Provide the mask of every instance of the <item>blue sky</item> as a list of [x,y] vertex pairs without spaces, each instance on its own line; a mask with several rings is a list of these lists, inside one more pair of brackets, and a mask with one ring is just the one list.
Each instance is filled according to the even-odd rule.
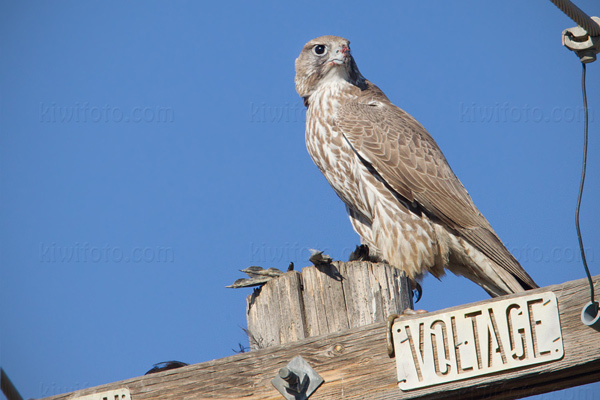
[[[330,33],[348,38],[362,74],[379,86],[393,102],[416,117],[436,139],[459,178],[509,249],[542,287],[584,277],[573,224],[582,153],[581,65],[575,55],[561,46],[561,30],[575,25],[548,1],[374,2],[166,2],[138,1],[119,2],[41,1],[2,1],[0,13],[0,304],[0,362],[24,397],[42,397],[142,375],[157,362],[175,359],[193,364],[230,355],[245,339],[245,298],[252,291],[223,288],[244,275],[237,270],[251,265],[285,268],[291,260],[299,267],[307,266],[308,248],[322,249],[337,259],[345,259],[359,241],[346,216],[344,207],[308,156],[304,142],[304,108],[294,88],[294,61],[305,41]],[[583,234],[593,275],[599,274],[600,172],[600,64],[588,66],[588,99],[591,111],[588,174],[581,215]],[[448,276],[440,282],[430,276],[423,281],[424,295],[418,307],[434,310],[487,298],[482,289],[465,279]],[[581,0],[576,3],[591,15],[600,15],[600,2]],[[570,395],[592,394],[590,386],[573,390]],[[552,393],[543,398],[560,398],[566,393]]]

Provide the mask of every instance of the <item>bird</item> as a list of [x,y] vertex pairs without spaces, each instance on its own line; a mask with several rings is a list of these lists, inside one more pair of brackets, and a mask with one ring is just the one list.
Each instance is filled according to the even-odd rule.
[[480,286],[492,297],[520,292],[539,287],[507,249],[486,219],[476,207],[467,191],[452,170],[435,140],[417,120],[391,102],[383,92],[360,73],[347,39],[335,36],[321,36],[306,43],[295,61],[295,87],[306,108],[306,145],[310,156],[345,205],[352,225],[370,254],[405,272],[412,282],[420,282],[428,272],[440,280],[447,270],[457,275],[466,277]]

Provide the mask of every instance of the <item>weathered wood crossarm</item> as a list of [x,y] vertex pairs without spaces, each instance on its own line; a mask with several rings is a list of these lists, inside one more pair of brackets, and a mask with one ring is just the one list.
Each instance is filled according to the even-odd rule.
[[[129,388],[133,400],[153,399],[281,399],[281,396],[271,384],[272,377],[294,357],[300,354],[326,381],[309,399],[455,399],[484,398],[497,399],[518,398],[593,382],[600,380],[600,333],[580,322],[580,311],[589,298],[588,280],[582,279],[527,292],[531,293],[553,291],[558,299],[564,347],[564,357],[556,361],[479,377],[403,392],[398,388],[395,360],[387,356],[385,341],[385,324],[379,323],[352,329],[346,332],[308,338],[295,342],[189,366],[178,369],[108,384],[50,398],[54,400],[64,399],[119,388]],[[496,301],[493,299],[439,311],[431,315]],[[595,276],[594,283],[600,286],[600,276]],[[501,298],[506,299],[519,296],[512,295]]]

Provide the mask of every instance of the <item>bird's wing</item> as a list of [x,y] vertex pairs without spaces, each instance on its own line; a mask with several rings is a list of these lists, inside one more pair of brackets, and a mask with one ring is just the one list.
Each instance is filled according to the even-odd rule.
[[359,156],[369,163],[394,190],[411,202],[415,201],[430,214],[441,220],[450,227],[457,228],[489,227],[489,223],[481,215],[473,203],[469,195],[451,169],[441,151],[433,139],[423,127],[411,116],[391,103],[373,100],[363,102],[359,100],[346,103],[339,111],[336,121],[342,132]]
[[366,93],[357,100],[345,103],[338,111],[336,118],[336,124],[360,158],[370,165],[392,189],[410,202],[416,202],[428,215],[437,219],[464,238],[494,261],[517,277],[528,286],[537,287],[531,278],[502,244],[487,221],[475,206],[468,193],[451,169],[441,151],[429,133],[412,117],[375,92],[375,97]]

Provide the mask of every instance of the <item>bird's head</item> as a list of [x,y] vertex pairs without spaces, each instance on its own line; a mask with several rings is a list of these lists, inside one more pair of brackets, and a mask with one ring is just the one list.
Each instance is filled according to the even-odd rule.
[[344,80],[357,86],[363,86],[365,80],[360,73],[356,64],[351,54],[348,40],[337,36],[322,36],[308,42],[303,48],[299,56],[295,61],[296,73],[295,82],[297,91],[300,96],[306,99],[323,83],[331,80]]

